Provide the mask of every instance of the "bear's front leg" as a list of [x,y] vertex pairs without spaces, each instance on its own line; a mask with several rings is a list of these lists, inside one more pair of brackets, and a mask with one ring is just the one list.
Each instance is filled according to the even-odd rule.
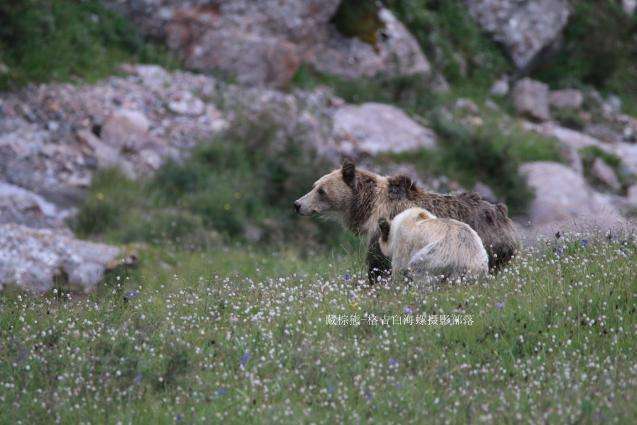
[[382,253],[379,244],[379,235],[375,235],[370,240],[368,248],[366,260],[368,267],[368,283],[372,285],[383,279],[388,279],[391,275],[391,260]]

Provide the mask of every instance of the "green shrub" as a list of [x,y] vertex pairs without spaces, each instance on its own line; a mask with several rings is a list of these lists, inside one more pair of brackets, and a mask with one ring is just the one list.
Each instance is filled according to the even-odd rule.
[[72,225],[78,234],[83,235],[99,234],[119,225],[126,215],[128,206],[135,204],[140,195],[138,187],[117,170],[107,170],[96,175],[93,179],[91,188],[82,206],[73,221]]
[[384,28],[384,22],[379,18],[380,4],[374,0],[342,0],[332,20],[337,29],[345,36],[358,38],[362,41],[375,46],[377,42],[378,32]]
[[164,65],[170,65],[174,62],[160,49],[146,42],[133,25],[95,0],[58,0],[54,1],[38,0],[9,0],[0,3],[0,50],[2,54],[1,60],[9,67],[9,74],[0,75],[0,90],[32,81],[41,82],[51,80],[65,81],[77,77],[94,80],[111,74],[117,65],[125,61],[159,62]]

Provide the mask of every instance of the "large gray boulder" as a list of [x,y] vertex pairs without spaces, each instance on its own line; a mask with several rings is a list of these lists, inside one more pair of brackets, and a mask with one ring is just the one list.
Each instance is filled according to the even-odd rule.
[[55,205],[47,201],[41,196],[20,187],[0,181],[0,224],[13,223],[22,224],[30,227],[39,228],[47,228],[51,227],[60,228],[64,228],[64,220],[72,214],[72,210],[61,210]]
[[538,233],[550,235],[554,231],[601,229],[606,230],[625,226],[625,222],[618,210],[609,200],[589,187],[582,176],[563,164],[548,162],[534,162],[523,164],[519,170],[535,193],[530,209],[530,224]]
[[558,39],[567,22],[570,12],[568,0],[465,0],[469,12],[482,28],[493,35],[494,39],[504,45],[516,66],[520,69],[526,69],[542,50]]
[[388,9],[381,9],[379,16],[384,26],[383,35],[374,46],[354,38],[348,38],[339,33],[334,26],[329,25],[325,27],[320,41],[316,45],[314,54],[307,57],[307,61],[320,71],[348,78],[372,77],[378,74],[397,75],[417,75],[430,76],[431,68],[417,41],[400,21]]
[[36,293],[41,293],[52,289],[57,282],[69,287],[87,292],[92,291],[102,279],[106,270],[117,266],[121,250],[114,246],[77,240],[64,231],[49,229],[33,229],[19,224],[0,224],[0,287],[14,285],[21,289]]
[[429,149],[435,147],[436,139],[434,132],[416,122],[400,109],[390,105],[375,103],[366,103],[361,105],[345,105],[338,109],[334,116],[334,139],[341,153],[357,156],[361,154],[375,155],[380,153],[391,152],[396,153],[421,149]]

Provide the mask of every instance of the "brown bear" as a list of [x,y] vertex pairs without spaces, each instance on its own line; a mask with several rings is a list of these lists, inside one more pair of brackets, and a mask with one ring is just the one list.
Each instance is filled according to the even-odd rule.
[[421,207],[442,218],[452,218],[466,223],[476,231],[482,240],[489,256],[489,269],[494,270],[509,262],[518,248],[518,238],[512,222],[507,215],[507,207],[502,204],[493,204],[484,200],[477,193],[462,193],[455,195],[444,195],[423,191],[407,176],[386,177],[364,170],[358,170],[353,162],[346,160],[340,168],[322,177],[314,183],[312,190],[294,202],[295,210],[302,215],[320,214],[340,218],[353,233],[369,237],[369,246],[367,258],[370,283],[375,282],[378,278],[390,275],[391,263],[380,251],[378,241],[378,225],[381,218],[390,220],[403,211],[412,207]]

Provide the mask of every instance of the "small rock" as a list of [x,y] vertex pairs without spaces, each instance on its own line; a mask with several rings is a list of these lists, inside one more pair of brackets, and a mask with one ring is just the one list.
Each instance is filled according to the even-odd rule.
[[616,191],[618,191],[621,189],[621,185],[613,169],[604,161],[600,158],[595,158],[592,164],[591,169],[591,173],[593,177],[594,177],[602,183]]
[[632,207],[633,205],[636,209],[637,207],[637,184],[633,184],[628,188],[627,193],[627,200]]
[[579,153],[577,149],[571,146],[566,145],[562,145],[560,148],[560,154],[563,159],[569,164],[569,166],[579,174],[583,174],[583,162]]
[[101,136],[102,141],[108,145],[119,150],[124,149],[134,149],[143,143],[147,140],[150,123],[146,117],[142,112],[125,109],[120,109],[109,116],[102,127]]
[[168,104],[169,109],[176,114],[195,116],[202,115],[207,107],[202,100],[194,96],[189,92],[180,92],[172,97]]
[[8,66],[5,64],[1,62],[0,63],[0,75],[4,75],[8,74],[10,70]]
[[98,168],[103,169],[115,167],[123,160],[116,149],[104,143],[89,130],[85,129],[77,131],[77,137],[79,141],[87,145],[93,152],[97,160]]
[[614,95],[609,95],[606,100],[602,105],[603,112],[608,116],[613,116],[619,114],[621,111],[622,105],[622,101],[618,96]]
[[517,112],[521,115],[527,116],[532,119],[542,121],[546,121],[550,119],[549,106],[549,90],[546,84],[528,78],[524,78],[516,83],[512,92],[513,100]]
[[637,9],[637,0],[622,0],[622,6],[625,13],[629,15],[633,15]]
[[464,98],[459,98],[454,105],[454,109],[457,111],[465,111],[471,114],[475,115],[479,114],[479,109],[477,105],[472,100]]
[[550,103],[552,107],[559,109],[581,109],[584,99],[584,97],[581,91],[576,89],[562,89],[564,90],[551,91],[550,96]]
[[490,89],[490,93],[492,96],[503,97],[507,95],[509,91],[509,80],[507,76],[503,76],[495,82],[494,82]]
[[607,143],[619,143],[623,141],[623,135],[615,131],[609,127],[603,124],[590,124],[585,127],[584,132],[588,134],[597,139]]

